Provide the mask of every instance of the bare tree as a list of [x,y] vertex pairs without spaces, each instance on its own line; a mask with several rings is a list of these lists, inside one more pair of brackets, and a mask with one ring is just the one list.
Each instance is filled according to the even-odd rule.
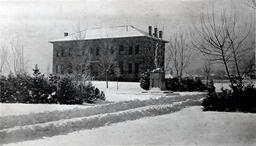
[[238,26],[237,20],[235,16],[228,17],[224,11],[221,14],[219,18],[217,18],[214,9],[213,9],[212,13],[207,12],[206,16],[201,14],[200,20],[200,24],[198,27],[194,27],[198,36],[193,36],[193,40],[192,42],[193,46],[206,56],[209,60],[222,63],[224,66],[228,77],[232,86],[234,86],[234,82],[231,76],[230,66],[233,62],[236,67],[237,77],[238,75],[240,84],[242,80],[239,68],[239,63],[241,60],[242,54],[246,52],[244,45],[248,36],[249,31],[245,31]]
[[256,76],[255,56],[253,53],[252,55],[247,57],[250,58],[244,62],[243,65],[242,72],[243,76],[247,76],[251,78],[254,78],[255,80]]
[[232,23],[229,28],[226,28],[226,32],[228,39],[228,41],[230,44],[232,59],[232,61],[235,67],[238,79],[240,84],[242,84],[243,77],[242,76],[242,64],[245,60],[245,55],[247,55],[247,53],[251,48],[246,45],[248,44],[246,41],[249,35],[250,31],[247,31],[251,29],[248,29],[244,34],[244,30],[237,28],[237,21],[235,17],[234,17],[232,21]]
[[104,40],[99,40],[98,45],[96,48],[96,56],[100,56],[96,59],[98,60],[97,64],[98,66],[98,70],[101,74],[105,76],[106,86],[107,89],[108,87],[108,85],[109,75],[115,72],[116,68],[118,68],[117,62],[116,60],[117,52],[113,45],[114,43],[114,39],[102,39]]
[[156,68],[157,66],[155,62],[156,62],[156,58],[155,53],[158,52],[154,49],[156,49],[157,42],[151,42],[149,43],[145,41],[141,41],[143,47],[144,45],[144,47],[141,51],[140,49],[140,54],[143,59],[142,62],[143,66],[143,70],[145,71],[150,70],[150,71]]
[[46,70],[46,75],[49,76],[50,74],[50,63],[47,63]]
[[251,1],[255,8],[256,8],[256,0],[251,0]]
[[72,79],[75,83],[76,84],[86,84],[86,83],[90,78],[90,74],[88,69],[89,65],[90,55],[88,47],[86,46],[85,45],[84,41],[86,37],[87,30],[81,30],[80,25],[77,25],[77,27],[75,31],[75,33],[69,34],[67,33],[65,37],[68,37],[68,39],[73,40],[69,42],[71,43],[62,44],[64,43],[55,43],[55,45],[59,46],[57,47],[62,49],[58,50],[57,49],[57,54],[61,56],[68,56],[69,58],[70,59],[66,60],[65,64],[62,69],[66,71],[62,73],[67,73]]
[[252,8],[256,9],[256,0],[246,0],[245,3],[246,5]]
[[0,51],[0,74],[1,76],[4,71],[5,65],[6,67],[7,63],[8,59],[7,61],[8,54],[7,47],[5,46],[1,46]]
[[210,83],[209,82],[210,75],[212,71],[212,62],[206,59],[206,60],[203,66],[202,70],[206,78],[206,84]]
[[27,65],[28,61],[25,57],[24,52],[24,45],[18,40],[14,40],[10,42],[10,51],[9,55],[10,54],[9,58],[7,62],[7,64],[10,69],[10,71],[16,75],[21,74],[23,74],[27,72]]
[[187,40],[184,36],[183,33],[178,33],[180,34],[176,34],[170,39],[168,49],[168,55],[169,61],[168,59],[167,63],[174,71],[176,76],[181,80],[184,73],[190,62],[192,54],[190,47],[187,42]]
[[[89,61],[91,56],[89,51],[90,51],[85,45],[84,41],[86,37],[87,32],[86,28],[85,30],[81,30],[81,29],[80,25],[78,25],[75,33],[71,34],[71,38],[73,39],[72,44],[68,51],[69,52],[68,54],[71,58],[71,60],[73,60],[77,58],[77,56],[81,56],[82,60],[82,64],[78,64],[74,69],[72,67],[72,73],[80,74],[89,75],[89,73],[87,69],[89,65]],[[75,52],[74,50],[75,48]]]

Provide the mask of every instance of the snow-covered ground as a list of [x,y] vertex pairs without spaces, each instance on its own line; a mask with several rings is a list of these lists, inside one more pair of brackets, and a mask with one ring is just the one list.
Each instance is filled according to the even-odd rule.
[[[141,93],[146,91],[140,87],[140,83],[138,82],[117,82],[111,81],[109,82],[109,86],[110,87],[106,88],[106,82],[104,81],[92,81],[92,84],[96,87],[103,91],[105,93],[107,101],[117,102],[121,101],[134,100],[139,100],[156,99],[164,95],[160,94],[153,94]],[[176,92],[174,93],[178,93],[183,96],[184,95],[193,95],[202,94],[202,92]],[[175,94],[174,96],[176,96]]]
[[[92,84],[104,92],[106,96],[106,100],[112,102],[117,102],[133,100],[140,100],[157,99],[164,95],[158,94],[142,93],[144,90],[140,86],[138,82],[119,82],[118,85],[118,90],[117,87],[117,82],[109,82],[109,88],[106,88],[106,86],[105,81],[93,81]],[[0,103],[0,117],[2,116],[19,115],[35,113],[47,112],[56,111],[60,111],[72,109],[77,108],[86,108],[90,105],[69,105],[47,104],[21,104],[17,103],[13,104],[5,103]],[[183,96],[184,95],[192,95],[203,94],[200,92],[176,92]],[[174,95],[172,96],[176,96],[178,95]]]
[[226,89],[230,89],[229,83],[214,83],[215,88],[216,92],[220,92],[221,90],[221,88]]
[[[138,100],[157,99],[164,95],[160,94],[153,94],[141,93],[146,91],[139,87],[140,86],[138,82],[116,82],[110,81],[109,84],[109,88],[106,88],[106,82],[104,81],[92,81],[93,85],[95,86],[104,92],[106,96],[107,101],[116,102],[132,100]],[[0,116],[18,115],[36,113],[46,112],[67,110],[77,108],[85,108],[88,106],[82,105],[69,105],[47,104],[10,104],[0,103]],[[188,95],[193,95],[202,94],[202,92],[174,92],[180,94],[181,96]],[[226,83],[216,83],[216,90],[220,90],[221,87],[224,87],[228,88],[228,84]],[[176,96],[178,95],[174,95],[172,96]]]
[[[221,88],[228,89],[230,89],[230,83],[229,82],[225,82],[223,83],[214,83],[215,88],[217,92],[220,92],[221,90]],[[250,83],[254,84],[254,87],[256,87],[256,81],[254,80],[248,80],[244,82],[246,83]]]
[[[153,94],[141,93],[146,91],[139,87],[140,86],[138,82],[116,82],[110,81],[109,84],[109,88],[106,88],[106,82],[104,81],[92,81],[93,85],[95,86],[104,92],[106,96],[107,101],[116,102],[132,100],[138,100],[157,99],[164,95],[160,94]],[[36,113],[46,112],[67,110],[77,108],[85,108],[88,106],[82,105],[69,105],[47,104],[12,104],[0,103],[0,116],[18,115]],[[230,88],[229,87],[228,83],[215,83],[216,89],[216,91],[220,91],[221,87],[228,88]],[[193,95],[202,94],[202,92],[174,92],[180,94],[181,96],[188,95]],[[174,95],[172,96],[176,96],[178,95]],[[117,88],[118,85],[118,90]]]
[[0,117],[3,116],[18,115],[29,114],[36,113],[49,112],[58,110],[59,111],[67,110],[77,108],[86,108],[89,106],[81,105],[68,105],[50,104],[30,104],[12,103],[0,103]]
[[178,102],[173,102],[172,104],[156,105],[152,105],[129,109],[129,110],[120,111],[104,114],[105,113],[95,115],[80,117],[76,117],[69,119],[64,119],[48,122],[33,124],[29,124],[22,126],[16,126],[9,128],[5,128],[0,131],[0,144],[8,143],[12,143],[21,141],[30,140],[43,137],[65,134],[65,133],[85,129],[90,129],[110,125],[115,123],[138,119],[145,117],[156,116],[174,112],[178,111],[186,107],[200,105],[201,101],[188,99],[187,100]]
[[139,119],[139,120],[124,122],[90,130],[84,130],[67,134],[68,135],[62,135],[40,139],[39,140],[27,141],[16,143],[7,144],[7,146],[14,146],[18,145],[31,146],[37,145],[48,146],[52,146],[59,145],[66,146],[102,145],[256,145],[256,137],[255,133],[256,129],[256,114],[234,113],[212,112],[202,112],[200,106],[195,107],[191,107],[175,113],[159,116]]
[[[153,94],[155,95],[145,94],[141,94],[141,93],[146,91],[140,87],[140,83],[138,82],[118,82],[110,81],[109,84],[109,88],[106,88],[106,82],[104,81],[92,81],[93,85],[94,85],[105,93],[107,100],[110,101],[116,102],[120,101],[133,100],[137,99],[142,100],[146,100],[152,98],[158,98],[162,95]],[[223,83],[214,83],[215,88],[217,92],[220,92],[222,87],[223,88],[226,89],[230,89],[229,83],[227,82]],[[202,94],[202,92],[176,92],[174,93],[178,93],[183,96],[184,95],[191,95]],[[256,87],[256,83],[255,81],[255,85]]]
[[[107,100],[113,102],[115,108],[127,108],[128,112],[120,110],[108,112],[96,113],[99,114],[94,121],[98,121],[100,128],[89,130],[80,130],[89,125],[87,122],[82,122],[81,118],[86,121],[90,118],[85,116],[66,118],[67,125],[62,126],[64,133],[66,129],[71,128],[71,131],[77,130],[70,125],[74,125],[81,131],[70,133],[66,135],[61,135],[34,140],[7,144],[8,145],[57,145],[144,145],[221,145],[256,145],[256,136],[253,135],[256,130],[256,114],[234,113],[208,112],[202,112],[200,106],[188,108],[175,113],[159,116],[139,119],[134,121],[126,121],[138,118],[131,118],[141,112],[140,109],[148,108],[148,110],[141,113],[141,115],[147,114],[152,115],[148,111],[154,114],[159,115],[160,111],[166,112],[166,109],[173,108],[169,105],[163,106],[161,101],[170,100],[170,104],[177,99],[184,98],[184,95],[188,95],[203,94],[199,92],[178,92],[182,96],[173,95],[161,98],[162,94],[158,94],[142,93],[146,92],[140,88],[139,83],[131,82],[119,82],[117,91],[117,82],[109,82],[109,88],[107,89],[104,81],[92,81],[94,85],[105,92]],[[0,116],[18,115],[34,113],[69,110],[76,111],[76,108],[81,109],[88,108],[85,112],[89,112],[88,105],[70,105],[26,104],[0,104]],[[6,136],[20,134],[20,138],[30,135],[39,130],[32,131],[34,129],[25,127],[36,127],[34,128],[50,131],[56,127],[61,126],[58,121],[49,121],[47,128],[47,123],[38,123],[38,125],[25,125],[19,129],[19,126],[9,128],[9,133],[7,129]],[[107,118],[114,116],[121,122],[110,126]],[[228,84],[217,83],[215,84],[217,92],[221,87],[228,88]],[[104,109],[108,104],[94,106],[90,108]],[[128,116],[124,114],[123,117],[117,116],[122,113],[132,114]],[[133,105],[140,102],[143,106],[137,106]],[[102,120],[97,119],[99,115],[102,115]],[[92,127],[96,125],[91,119]],[[77,110],[84,114],[85,110]],[[65,122],[64,118],[59,121]],[[105,119],[107,124],[102,123]],[[12,134],[10,131],[11,129],[14,130]],[[21,128],[25,128],[26,133]],[[3,128],[2,135],[5,133]],[[48,112],[46,117],[49,117]],[[149,107],[142,107],[147,105]],[[93,119],[94,114],[91,115]],[[192,97],[186,97],[189,99]],[[133,114],[130,113],[132,110]],[[64,134],[60,132],[59,134]]]

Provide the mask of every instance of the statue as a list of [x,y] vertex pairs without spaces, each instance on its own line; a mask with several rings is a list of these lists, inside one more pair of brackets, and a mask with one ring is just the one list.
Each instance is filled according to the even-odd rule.
[[165,75],[164,70],[159,67],[159,63],[158,61],[159,55],[158,57],[159,46],[158,42],[156,42],[154,56],[155,69],[152,70],[150,74],[150,89],[159,90],[163,90],[167,89],[165,87]]

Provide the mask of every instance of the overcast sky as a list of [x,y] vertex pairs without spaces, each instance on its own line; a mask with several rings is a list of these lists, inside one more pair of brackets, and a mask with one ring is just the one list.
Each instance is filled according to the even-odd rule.
[[[0,0],[0,31],[1,35],[0,40],[1,43],[7,43],[11,39],[19,39],[24,45],[26,54],[29,58],[29,72],[35,64],[39,64],[39,68],[43,71],[45,71],[47,64],[52,64],[52,45],[48,43],[49,40],[59,38],[63,36],[63,32],[75,32],[79,23],[82,29],[95,27],[99,26],[104,27],[130,24],[138,27],[146,31],[149,24],[150,25],[157,26],[161,29],[164,29],[164,37],[169,38],[173,32],[185,30],[191,26],[191,24],[197,21],[199,14],[213,3],[217,9],[231,9],[236,11],[239,16],[240,21],[245,22],[250,22],[253,18],[253,10],[242,3],[243,0],[216,0],[212,1],[204,0],[64,0]],[[197,60],[194,60],[193,64],[197,64]]]

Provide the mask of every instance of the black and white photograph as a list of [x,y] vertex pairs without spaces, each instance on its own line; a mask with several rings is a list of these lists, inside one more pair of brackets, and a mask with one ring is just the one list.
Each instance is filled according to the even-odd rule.
[[0,0],[0,145],[7,146],[118,146],[126,145],[137,146],[153,145],[158,146],[162,145],[177,146],[256,146],[256,0],[250,0]]

